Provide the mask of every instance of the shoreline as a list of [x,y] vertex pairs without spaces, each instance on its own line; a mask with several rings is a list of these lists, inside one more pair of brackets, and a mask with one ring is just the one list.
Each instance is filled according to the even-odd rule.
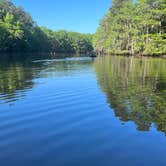
[[131,57],[135,57],[139,58],[144,57],[161,58],[166,59],[166,54],[160,55],[162,54],[154,54],[150,55],[144,54],[135,54],[135,55],[127,53],[108,53],[107,51],[107,53],[103,51],[104,52],[94,51],[92,52],[79,53],[65,52],[0,52],[0,57],[4,57],[7,56],[12,57],[29,56],[43,56],[47,55],[48,57],[48,55],[53,57],[55,56],[59,56],[61,55],[62,57],[67,55],[74,56],[79,56],[86,55],[90,57],[95,57],[112,56],[120,56]]
[[140,58],[141,57],[149,57],[158,58],[162,58],[166,59],[166,54],[150,54],[152,55],[148,54],[136,54],[124,53],[126,52],[122,53],[113,53],[103,52],[105,51],[101,52],[95,51],[96,57],[105,56],[121,56],[132,57],[136,57]]

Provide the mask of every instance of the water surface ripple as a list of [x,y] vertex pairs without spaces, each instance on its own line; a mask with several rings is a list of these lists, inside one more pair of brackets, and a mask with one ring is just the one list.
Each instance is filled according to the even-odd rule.
[[154,166],[158,165],[162,166],[166,165],[166,139],[165,135],[166,131],[166,61],[158,58],[130,58],[120,57],[113,56],[93,59],[88,57],[57,58],[19,59],[12,61],[2,59],[0,63],[0,148],[1,152],[0,157],[0,163],[4,166],[30,166],[50,166],[54,165],[59,166],[108,166],[113,165],[120,166],[124,165],[131,166],[149,165]]

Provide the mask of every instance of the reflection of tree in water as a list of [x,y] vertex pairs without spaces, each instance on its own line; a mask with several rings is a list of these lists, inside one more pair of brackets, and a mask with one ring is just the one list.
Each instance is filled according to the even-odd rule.
[[152,123],[154,123],[157,129],[166,133],[166,61],[161,59],[143,58],[144,59],[132,58],[118,57],[108,57],[96,59],[94,65],[99,83],[101,87],[107,96],[108,101],[115,112],[115,116],[119,117],[123,121],[133,121],[137,126],[138,130],[148,131]]
[[[27,66],[28,62],[26,61],[20,61],[10,60],[9,56],[4,58],[1,58],[0,69],[0,94],[5,95],[5,97],[2,97],[8,102],[13,100],[11,99],[17,99],[20,96],[24,96],[24,94],[23,92],[27,90],[25,89],[31,89],[33,86],[33,81],[32,83],[33,77],[34,77],[32,68],[31,68]],[[17,91],[22,91],[22,93],[18,94]],[[17,98],[16,97],[17,94]]]
[[42,54],[38,55],[34,54],[35,55],[21,55],[15,56],[17,55],[11,56],[2,56],[0,59],[0,100],[4,100],[4,102],[9,102],[14,101],[25,95],[25,92],[29,89],[31,89],[34,85],[34,81],[32,81],[36,78],[39,78],[58,77],[70,75],[74,74],[75,71],[79,71],[85,69],[85,72],[92,62],[90,58],[82,58],[80,57],[76,59],[70,57],[74,55],[70,55],[66,56],[62,54],[53,56],[55,55]]

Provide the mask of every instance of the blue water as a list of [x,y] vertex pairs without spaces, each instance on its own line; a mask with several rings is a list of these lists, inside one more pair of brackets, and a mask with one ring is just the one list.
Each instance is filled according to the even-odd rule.
[[[2,166],[54,166],[108,166],[113,165],[120,166],[124,165],[131,166],[149,165],[154,166],[158,165],[162,166],[166,165],[166,138],[165,133],[166,123],[165,119],[166,113],[166,108],[164,104],[166,93],[166,75],[162,73],[161,62],[166,66],[165,60],[144,60],[145,64],[157,65],[158,75],[155,73],[147,73],[146,80],[142,87],[147,89],[144,96],[152,96],[148,101],[153,101],[153,108],[161,101],[159,111],[163,111],[160,117],[153,118],[152,113],[154,113],[150,106],[143,109],[137,106],[137,108],[132,107],[129,109],[129,102],[135,102],[131,96],[124,96],[126,109],[116,108],[123,102],[121,97],[117,96],[117,103],[115,99],[114,91],[120,94],[125,89],[125,94],[127,94],[127,90],[130,89],[129,84],[125,88],[118,83],[113,81],[123,80],[123,75],[124,68],[120,69],[122,74],[122,79],[115,68],[107,67],[109,66],[123,63],[124,59],[114,58],[98,58],[94,59],[86,57],[77,58],[50,58],[14,61],[2,60],[0,63],[0,141],[0,162]],[[125,76],[124,79],[129,79],[132,83],[132,90],[139,81],[132,81],[139,76],[140,67],[136,67],[130,72],[133,72],[131,79]],[[149,82],[156,80],[162,84],[154,94],[149,94],[152,87]],[[141,120],[141,124],[151,123],[148,129],[144,125],[140,130],[139,126]],[[141,118],[135,118],[135,109],[137,113],[141,110]],[[151,111],[149,116],[142,117],[142,112]],[[135,90],[134,97],[137,93],[139,99],[141,92]],[[122,115],[118,111],[125,111],[129,113]],[[158,120],[163,126],[159,128]],[[118,91],[114,86],[119,86]],[[136,65],[138,60],[134,60]],[[114,72],[108,73],[112,70]]]

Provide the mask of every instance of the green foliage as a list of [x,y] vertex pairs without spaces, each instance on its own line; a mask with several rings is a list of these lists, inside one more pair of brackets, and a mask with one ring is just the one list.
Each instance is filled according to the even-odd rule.
[[21,7],[17,7],[9,0],[0,0],[0,52],[56,52],[60,52],[81,53],[85,53],[90,52],[93,50],[92,43],[92,35],[88,34],[82,34],[74,32],[60,31],[52,31],[44,27],[38,27],[29,14],[24,11]]
[[112,6],[106,14],[104,18],[101,20],[100,25],[93,39],[93,43],[96,50],[100,50],[103,49],[112,53],[120,53],[127,52],[130,54],[137,54],[152,55],[165,54],[166,47],[165,43],[166,37],[166,0],[139,0],[135,3],[131,0],[114,0]]
[[64,31],[65,30],[57,31],[52,31],[44,27],[41,28],[41,29],[47,37],[48,41],[50,47],[49,50],[55,52],[61,52],[78,53],[87,53],[92,51],[93,50],[92,43],[92,35],[90,34],[81,34],[76,32]]

